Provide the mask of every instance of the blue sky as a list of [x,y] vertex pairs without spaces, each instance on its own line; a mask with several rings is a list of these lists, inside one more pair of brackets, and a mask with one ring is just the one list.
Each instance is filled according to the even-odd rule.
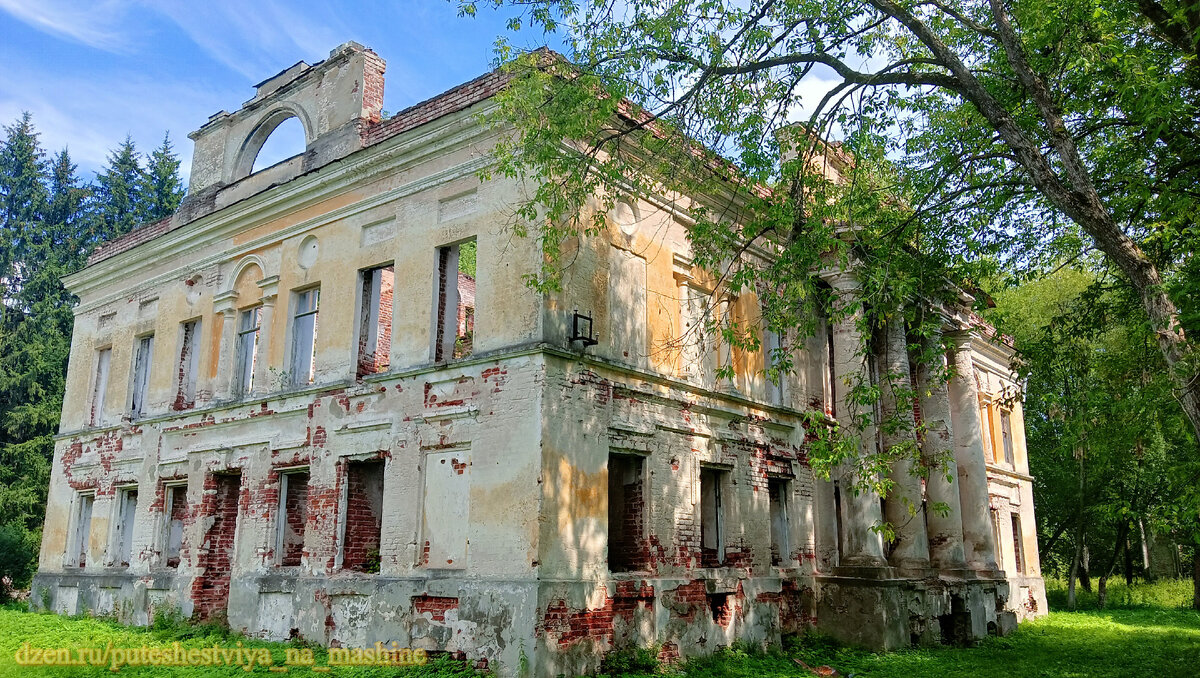
[[[319,62],[336,46],[350,39],[372,48],[387,62],[384,110],[394,112],[490,70],[495,39],[504,32],[506,15],[483,9],[475,19],[457,17],[457,4],[443,0],[359,0],[348,4],[301,0],[0,0],[0,122],[8,126],[24,111],[31,112],[44,147],[53,152],[66,146],[88,180],[104,163],[108,152],[130,134],[141,152],[149,152],[169,132],[187,175],[193,143],[185,136],[219,110],[234,110],[253,95],[252,85],[299,61]],[[513,37],[516,44],[532,47],[542,44],[542,35],[525,31]],[[283,127],[268,143],[288,143]],[[270,157],[275,151],[265,147],[262,159],[283,159]]]

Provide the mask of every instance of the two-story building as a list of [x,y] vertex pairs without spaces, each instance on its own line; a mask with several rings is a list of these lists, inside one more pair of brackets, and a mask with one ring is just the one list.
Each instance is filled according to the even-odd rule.
[[[917,514],[892,521],[897,501],[851,492],[845,478],[815,476],[808,463],[805,411],[835,417],[846,380],[865,368],[853,319],[826,324],[811,339],[766,336],[758,352],[724,347],[695,331],[718,292],[690,262],[686,201],[628,195],[608,215],[608,232],[568,243],[561,291],[542,293],[523,282],[543,264],[537,239],[516,237],[506,226],[523,188],[511,180],[480,181],[499,130],[479,120],[506,79],[495,71],[382,120],[384,62],[370,50],[348,42],[315,66],[300,63],[257,86],[256,96],[233,113],[219,112],[197,131],[188,195],[178,213],[104,245],[66,283],[79,300],[34,600],[67,615],[87,611],[145,624],[161,611],[220,618],[252,635],[359,647],[376,643],[457,653],[512,675],[525,655],[536,676],[591,670],[612,647],[658,644],[664,659],[707,652],[736,640],[769,641],[812,628],[877,649],[977,638],[1045,610],[1020,404],[1007,397],[1010,349],[966,310],[943,309],[955,377],[947,383],[910,366],[903,326],[886,331],[887,363],[918,385],[923,455],[953,460],[927,480],[895,468],[898,490],[915,499]],[[254,173],[254,160],[269,135],[289,118],[299,118],[307,139],[304,153]],[[792,346],[796,367],[777,384],[763,376],[771,348]],[[729,317],[757,323],[759,300],[747,294],[718,300]],[[852,270],[826,275],[837,295],[856,294]],[[893,521],[899,540],[888,547],[873,526]],[[946,503],[949,512],[923,510],[926,503]]]

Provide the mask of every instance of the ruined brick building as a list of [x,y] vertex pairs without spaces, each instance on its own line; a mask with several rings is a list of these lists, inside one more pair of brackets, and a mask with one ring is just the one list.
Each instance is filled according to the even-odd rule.
[[[923,393],[917,413],[929,427],[922,452],[949,455],[954,482],[893,469],[898,491],[916,499],[917,516],[897,513],[899,501],[848,492],[844,478],[816,479],[807,464],[803,411],[838,412],[843,381],[864,369],[855,322],[834,323],[796,346],[796,369],[777,386],[764,378],[764,354],[684,338],[713,289],[689,261],[687,210],[655,196],[628,197],[612,209],[608,233],[575,244],[560,292],[542,294],[522,284],[543,256],[535,239],[512,238],[504,228],[520,187],[508,180],[479,181],[497,131],[478,120],[505,79],[493,72],[382,120],[383,60],[350,42],[316,65],[298,64],[262,83],[240,110],[215,114],[197,132],[188,196],[176,215],[103,245],[65,284],[78,296],[68,382],[33,599],[65,614],[88,611],[146,624],[159,609],[218,617],[251,634],[352,646],[386,643],[458,652],[512,675],[524,653],[536,676],[589,670],[611,647],[658,644],[664,657],[702,653],[739,639],[758,643],[812,628],[879,649],[983,636],[1045,609],[1020,403],[1005,399],[1010,349],[967,310],[942,308],[957,375],[948,385],[910,374]],[[295,117],[304,126],[304,153],[253,173],[255,155],[280,121]],[[903,327],[886,332],[888,369],[910,372]],[[721,301],[732,318],[757,319],[757,300],[747,294]],[[837,295],[856,294],[853,272],[827,272]],[[900,541],[888,548],[871,528],[886,517],[896,525]],[[949,515],[923,510],[924,501],[949,504]],[[728,364],[736,377],[720,381],[715,367]]]

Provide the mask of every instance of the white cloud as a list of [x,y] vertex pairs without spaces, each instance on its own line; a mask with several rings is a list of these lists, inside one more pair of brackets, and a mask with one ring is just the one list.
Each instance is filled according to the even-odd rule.
[[104,166],[110,151],[130,134],[140,152],[147,153],[159,145],[164,132],[169,131],[176,152],[181,158],[181,172],[185,178],[190,172],[192,145],[186,134],[202,125],[207,114],[219,109],[213,102],[230,98],[231,94],[198,87],[187,81],[161,82],[137,74],[114,72],[105,78],[62,76],[55,78],[52,87],[44,87],[45,74],[10,68],[0,70],[0,122],[9,125],[24,111],[30,111],[44,147],[51,155],[66,146],[85,179]]
[[125,20],[129,5],[128,0],[94,0],[90,2],[80,2],[69,0],[0,0],[0,9],[21,21],[40,30],[95,48],[115,52],[128,51],[127,30]]
[[254,83],[302,59],[312,62],[324,58],[332,48],[343,42],[349,30],[334,12],[324,5],[313,7],[271,0],[240,1],[236,0],[212,0],[202,3],[184,0],[149,2],[148,7],[170,20],[210,57]]

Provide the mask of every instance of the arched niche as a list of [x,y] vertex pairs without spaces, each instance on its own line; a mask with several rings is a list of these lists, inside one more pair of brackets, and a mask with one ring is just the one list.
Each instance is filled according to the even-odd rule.
[[232,292],[235,296],[237,305],[244,305],[257,302],[260,297],[258,282],[266,277],[266,270],[264,262],[257,255],[248,255],[239,261],[229,279],[229,286],[226,292]]

